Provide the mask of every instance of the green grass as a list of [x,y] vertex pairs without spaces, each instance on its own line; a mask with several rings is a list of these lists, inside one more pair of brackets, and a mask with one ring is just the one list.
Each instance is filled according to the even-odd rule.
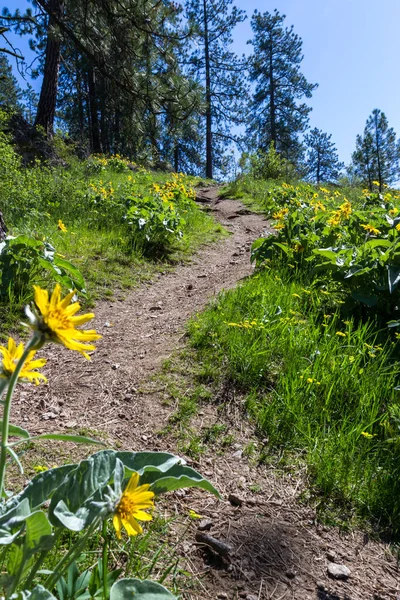
[[[99,300],[125,296],[127,290],[150,278],[158,271],[164,271],[189,258],[200,245],[214,241],[226,234],[223,228],[192,202],[177,200],[175,206],[183,218],[180,228],[183,234],[180,238],[164,232],[160,227],[154,247],[131,231],[126,214],[128,205],[134,205],[143,196],[149,207],[155,207],[152,191],[154,184],[162,185],[172,180],[171,173],[151,172],[142,170],[118,172],[109,167],[99,173],[89,173],[85,161],[71,160],[67,168],[40,166],[23,169],[11,147],[4,143],[5,153],[0,162],[0,174],[5,175],[0,184],[0,196],[2,200],[2,209],[10,234],[14,236],[25,234],[38,240],[45,240],[54,246],[56,252],[79,268],[85,278],[87,295],[82,301],[89,306]],[[53,284],[49,273],[37,267],[31,268],[24,265],[19,275],[18,286],[14,285],[7,289],[0,289],[0,318],[4,338],[7,332],[17,328],[22,316],[22,309],[32,298],[32,285],[37,284],[51,288]],[[94,189],[114,190],[111,196],[100,196],[94,201]],[[198,182],[195,178],[187,177],[183,180],[187,186]],[[56,229],[59,218],[67,228],[66,232]]]
[[331,310],[334,303],[330,298],[293,280],[290,273],[265,271],[252,277],[235,290],[221,294],[213,304],[189,326],[191,340],[198,353],[199,370],[205,378],[223,378],[247,395],[247,409],[254,418],[262,435],[269,440],[262,459],[269,461],[284,453],[288,462],[306,461],[313,481],[313,502],[336,519],[346,522],[356,513],[369,518],[392,533],[400,534],[400,411],[399,392],[394,388],[399,384],[400,372],[397,343],[386,328],[373,321],[358,323]]

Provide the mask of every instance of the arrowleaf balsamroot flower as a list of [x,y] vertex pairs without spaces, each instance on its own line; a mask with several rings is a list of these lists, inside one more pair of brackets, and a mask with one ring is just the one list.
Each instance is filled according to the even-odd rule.
[[94,318],[94,313],[89,313],[78,316],[74,316],[80,309],[80,304],[77,302],[70,303],[76,291],[71,292],[61,299],[61,287],[57,283],[50,299],[48,292],[38,286],[34,286],[34,302],[37,308],[32,311],[28,306],[25,311],[30,321],[30,326],[42,336],[41,345],[47,340],[63,345],[68,349],[77,351],[90,361],[90,357],[87,353],[87,351],[95,350],[95,345],[84,343],[96,340],[102,337],[94,330],[79,330],[76,327],[84,324]]
[[[17,346],[13,338],[9,337],[7,347],[4,346],[0,346],[0,352],[3,358],[2,358],[0,378],[3,379],[10,378],[14,371],[20,358],[22,357],[24,350],[24,345],[21,343]],[[37,352],[33,351],[29,353],[19,374],[19,378],[28,380],[38,385],[40,380],[47,382],[46,376],[34,370],[42,367],[48,362],[44,358],[35,360],[33,358]]]
[[60,218],[58,221],[57,229],[65,233],[68,231],[66,226],[64,224]]
[[137,521],[151,521],[153,516],[143,511],[154,507],[154,493],[149,490],[151,484],[145,484],[138,487],[139,479],[139,473],[133,473],[115,509],[115,513],[113,519],[113,524],[118,538],[121,539],[121,530],[123,525],[129,536],[134,536],[143,532],[142,528]]

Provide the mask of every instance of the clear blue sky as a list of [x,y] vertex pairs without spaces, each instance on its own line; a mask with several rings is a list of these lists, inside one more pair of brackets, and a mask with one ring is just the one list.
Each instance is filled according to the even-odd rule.
[[[245,44],[252,37],[250,18],[256,8],[260,12],[277,10],[286,16],[287,26],[294,25],[295,32],[302,38],[304,58],[301,69],[308,81],[320,84],[309,103],[313,109],[310,120],[310,125],[332,134],[332,140],[336,143],[341,161],[348,163],[355,145],[355,136],[363,131],[366,119],[375,107],[383,110],[396,133],[400,137],[400,48],[399,44],[400,0],[299,0],[234,0],[237,6],[247,11],[249,18],[234,31],[234,49],[239,54],[251,52],[253,47]],[[26,0],[5,0],[5,4],[11,10],[18,7],[22,10],[29,5]],[[16,40],[23,51],[27,50],[27,40]]]
[[310,82],[320,84],[308,102],[313,109],[310,115],[310,125],[331,134],[343,162],[349,163],[354,149],[356,134],[362,133],[367,118],[375,107],[385,112],[390,125],[400,137],[400,47],[399,42],[400,0],[276,0],[272,2],[261,0],[236,0],[236,5],[247,11],[249,18],[237,28],[235,36],[235,48],[238,53],[250,53],[253,46],[246,46],[246,41],[252,37],[250,18],[256,8],[260,12],[277,10],[286,16],[287,26],[294,25],[294,30],[303,39],[303,55],[302,72]]

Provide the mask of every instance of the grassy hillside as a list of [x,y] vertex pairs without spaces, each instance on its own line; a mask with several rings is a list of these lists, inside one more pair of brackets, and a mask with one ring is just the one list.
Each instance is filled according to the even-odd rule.
[[111,297],[141,280],[185,257],[201,243],[209,241],[221,234],[222,228],[195,205],[193,186],[196,180],[182,174],[154,172],[134,164],[119,156],[93,156],[86,160],[79,160],[64,150],[65,160],[63,166],[51,167],[39,162],[25,169],[6,135],[0,132],[0,205],[11,239],[7,240],[0,255],[0,317],[6,330],[19,320],[22,306],[32,298],[32,282],[45,286],[56,279],[66,288],[77,288],[88,304],[96,299]]

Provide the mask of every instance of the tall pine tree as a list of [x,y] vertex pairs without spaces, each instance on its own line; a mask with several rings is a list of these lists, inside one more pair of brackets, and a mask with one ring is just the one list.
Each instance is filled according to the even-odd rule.
[[310,98],[317,85],[309,83],[300,71],[300,65],[303,59],[301,38],[294,32],[293,27],[284,27],[285,16],[275,10],[273,14],[266,12],[262,14],[257,11],[252,15],[251,25],[255,36],[250,42],[254,48],[254,53],[250,58],[250,78],[255,84],[255,94],[250,104],[248,130],[254,148],[266,151],[272,142],[279,153],[294,163],[298,162],[302,149],[298,136],[307,128],[310,109],[304,102],[299,102],[304,98]]
[[316,128],[314,128],[305,136],[304,140],[307,146],[307,154],[305,163],[308,177],[319,184],[321,182],[330,182],[334,181],[338,178],[340,171],[344,166],[339,160],[335,144],[331,140],[332,136],[327,134]]
[[232,5],[233,0],[186,0],[186,10],[189,26],[193,29],[194,43],[191,48],[189,60],[191,67],[191,72],[205,87],[205,126],[206,148],[206,177],[212,178],[214,173],[214,166],[218,167],[222,153],[227,144],[235,140],[230,131],[230,125],[243,123],[243,99],[246,91],[244,76],[245,61],[237,56],[230,48],[232,41],[232,32],[235,26],[246,18],[245,12]]
[[382,191],[384,185],[392,185],[400,176],[400,141],[396,142],[396,134],[393,129],[389,127],[386,115],[380,109],[375,109],[367,120],[363,135],[358,135],[356,139],[356,149],[352,156],[352,163],[355,173],[372,189],[373,181],[377,181],[379,185],[379,190]]
[[22,96],[22,92],[15,77],[12,73],[12,69],[5,55],[0,53],[0,107],[19,108],[19,102]]

